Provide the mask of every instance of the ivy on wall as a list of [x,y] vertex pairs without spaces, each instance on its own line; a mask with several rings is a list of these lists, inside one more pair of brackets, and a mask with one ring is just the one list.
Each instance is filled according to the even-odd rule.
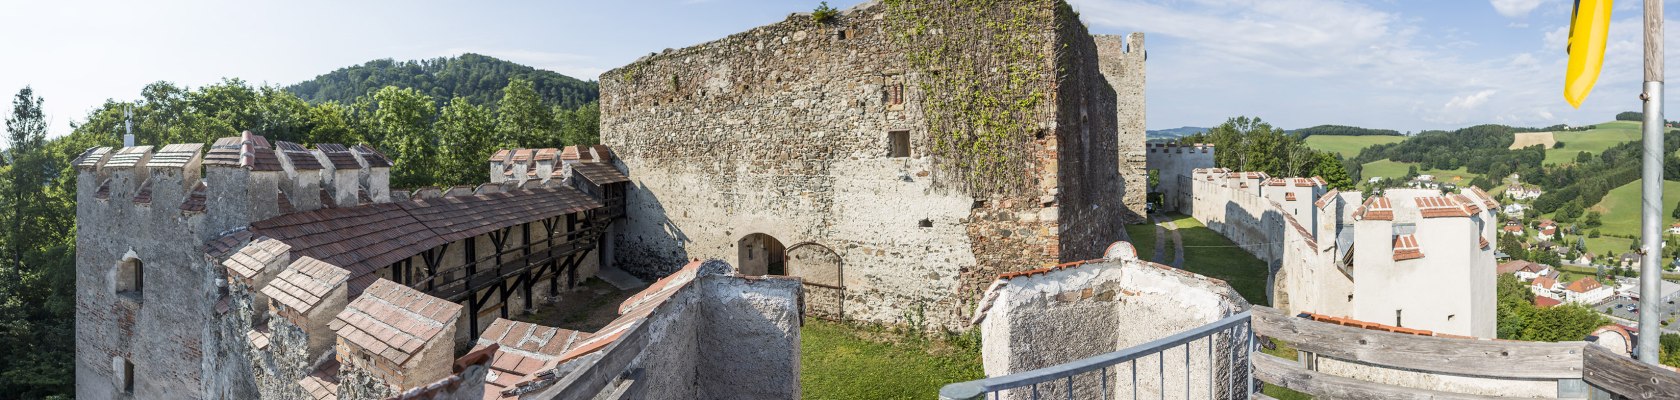
[[919,87],[931,152],[938,170],[935,183],[981,198],[993,194],[1016,195],[1033,186],[1036,166],[1032,141],[1044,133],[1039,123],[1050,121],[1052,105],[1045,99],[1055,77],[1046,55],[1053,49],[1044,43],[1055,36],[1049,23],[1054,9],[1044,0],[959,0],[948,2],[885,0],[888,35],[905,51],[908,67]]

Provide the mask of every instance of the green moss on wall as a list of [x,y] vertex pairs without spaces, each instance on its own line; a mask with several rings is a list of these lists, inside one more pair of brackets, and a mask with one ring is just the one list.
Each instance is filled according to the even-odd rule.
[[1032,141],[1049,133],[1041,124],[1050,122],[1051,106],[1046,98],[1054,83],[1048,40],[1055,37],[1052,11],[1054,2],[1025,0],[960,0],[949,2],[886,0],[888,33],[904,51],[908,67],[920,91],[930,148],[940,171],[936,183],[956,188],[978,198],[992,194],[1015,195],[1034,185],[1037,162]]

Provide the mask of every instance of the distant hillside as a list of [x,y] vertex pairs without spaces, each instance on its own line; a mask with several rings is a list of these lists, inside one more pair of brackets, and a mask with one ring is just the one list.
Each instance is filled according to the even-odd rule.
[[1401,136],[1400,132],[1394,130],[1365,128],[1348,126],[1334,125],[1321,125],[1312,127],[1295,130],[1290,132],[1304,138],[1316,135],[1355,136]]
[[1169,139],[1182,137],[1204,132],[1210,128],[1198,127],[1187,127],[1157,130],[1150,130],[1146,131],[1146,139]]
[[385,86],[413,88],[431,96],[441,104],[453,97],[463,97],[476,104],[491,104],[500,99],[501,92],[511,78],[520,78],[531,81],[544,100],[569,109],[594,101],[598,98],[598,84],[593,81],[584,81],[556,73],[482,55],[468,53],[457,57],[398,62],[391,59],[374,60],[360,65],[343,68],[285,88],[300,97],[311,102],[336,101],[347,103]]

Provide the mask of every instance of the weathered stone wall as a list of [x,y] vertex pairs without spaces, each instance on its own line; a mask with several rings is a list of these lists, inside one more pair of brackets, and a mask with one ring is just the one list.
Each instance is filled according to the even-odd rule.
[[[642,326],[629,328],[618,341],[621,347],[611,348],[597,358],[592,355],[561,369],[575,368],[571,374],[599,373],[603,376],[621,376],[627,371],[641,370],[636,384],[641,391],[636,398],[661,399],[787,399],[800,397],[799,371],[801,283],[793,279],[734,276],[728,263],[712,260],[701,266],[697,277],[650,312]],[[591,371],[608,363],[600,360],[618,359],[621,351],[635,352],[624,371]],[[558,385],[522,398],[542,399],[552,398],[565,387]],[[640,349],[623,345],[637,335],[645,336],[646,344]]]
[[[628,199],[628,218],[615,230],[616,263],[625,270],[647,278],[667,274],[690,258],[736,258],[738,240],[755,233],[767,234],[789,248],[796,244],[817,243],[837,252],[842,264],[843,313],[851,319],[959,327],[984,282],[1000,272],[1031,268],[1065,259],[1094,258],[1100,247],[1117,237],[1120,204],[1112,93],[1102,99],[1089,36],[1061,2],[998,1],[997,4],[866,3],[842,12],[832,22],[816,23],[806,14],[686,49],[667,50],[602,75],[602,140],[617,151],[623,169],[635,180]],[[1005,69],[1010,73],[984,76],[989,84],[964,86],[953,94],[952,74]],[[945,157],[953,143],[968,143],[988,134],[985,151],[958,157]],[[967,92],[971,86],[990,90],[992,79],[1020,83],[998,92]],[[929,112],[972,103],[980,111],[965,113]],[[906,154],[894,155],[893,140],[903,136]],[[1103,169],[1099,172],[1070,173],[1077,165]],[[977,129],[960,131],[946,128],[960,122]],[[1091,183],[1073,188],[1064,180],[1082,179]],[[1082,222],[1063,227],[1075,213]],[[1079,36],[1065,50],[1060,42]]]
[[[1126,137],[1117,120],[1120,115],[1137,119],[1125,121],[1128,127],[1142,126],[1141,108],[1133,114],[1128,108],[1139,105],[1129,98],[1126,105],[1118,105],[1116,94],[1120,89],[1111,86],[1099,62],[1101,50],[1069,7],[1055,7],[1058,42],[1065,44],[1056,54],[1060,73],[1055,98],[1059,101],[1055,136],[1058,140],[1050,147],[1056,152],[1054,160],[1044,161],[1055,168],[1054,178],[1046,178],[1040,182],[1047,194],[1040,201],[1045,205],[1054,205],[1058,214],[1055,229],[1059,229],[1057,262],[1098,258],[1106,246],[1125,236],[1123,225],[1129,221],[1141,221],[1142,202],[1128,203],[1141,187],[1126,185],[1128,179],[1147,179],[1139,165],[1122,156],[1142,151],[1142,140],[1134,140],[1133,147],[1122,146],[1119,140]],[[1142,76],[1133,76],[1138,87],[1124,89],[1141,98]]]
[[1146,144],[1146,169],[1157,171],[1158,177],[1157,186],[1149,190],[1162,194],[1162,208],[1166,211],[1176,211],[1192,208],[1196,196],[1193,192],[1197,184],[1191,181],[1196,169],[1213,168],[1215,164],[1214,146],[1210,144],[1199,144],[1192,146],[1182,146],[1171,143]]
[[1100,68],[1103,76],[1116,95],[1116,109],[1118,132],[1117,138],[1119,167],[1123,196],[1122,202],[1131,215],[1127,215],[1127,224],[1142,223],[1148,191],[1146,143],[1147,139],[1146,108],[1146,66],[1147,54],[1144,48],[1144,33],[1132,33],[1124,37],[1113,35],[1094,35]]
[[[1135,255],[1063,267],[1000,279],[991,293],[980,326],[982,337],[982,355],[986,374],[993,377],[1057,365],[1134,346],[1211,323],[1248,309],[1249,304],[1225,283],[1165,266],[1135,259]],[[1190,342],[1189,362],[1183,348],[1167,349],[1164,377],[1153,364],[1160,356],[1143,357],[1136,375],[1122,367],[1108,370],[1106,380],[1099,372],[1077,375],[1071,397],[1062,385],[1039,385],[1038,395],[1047,398],[1131,397],[1134,389],[1143,397],[1186,398],[1228,398],[1227,387],[1242,387],[1231,374],[1233,353],[1246,354],[1237,336],[1221,334]],[[1034,398],[1031,389],[1005,390],[1003,398]],[[1187,374],[1198,377],[1185,387]],[[1111,391],[1105,395],[1098,392],[1105,387]]]
[[[133,398],[202,398],[250,387],[247,382],[229,382],[220,371],[241,360],[221,351],[225,337],[216,331],[212,313],[220,295],[218,284],[220,266],[205,259],[199,243],[217,232],[207,232],[205,215],[178,209],[200,177],[195,161],[186,168],[151,168],[137,167],[83,168],[78,175],[78,190],[76,375],[78,396],[88,398],[129,398],[118,385],[117,367],[125,359],[134,365]],[[143,272],[143,291],[118,294],[118,265],[128,260],[140,260]],[[148,203],[133,201],[146,180],[151,179]],[[109,195],[103,200],[96,195],[103,183],[109,185]]]

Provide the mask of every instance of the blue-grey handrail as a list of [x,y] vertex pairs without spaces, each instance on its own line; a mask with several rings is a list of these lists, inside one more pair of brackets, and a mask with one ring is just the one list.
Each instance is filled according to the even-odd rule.
[[948,384],[940,389],[940,398],[945,399],[970,399],[977,398],[985,393],[1020,387],[1061,379],[1130,361],[1197,340],[1216,332],[1226,330],[1249,322],[1251,315],[1249,310],[1227,317],[1215,322],[1142,344],[1117,351],[1090,357],[1066,363],[1002,376]]

